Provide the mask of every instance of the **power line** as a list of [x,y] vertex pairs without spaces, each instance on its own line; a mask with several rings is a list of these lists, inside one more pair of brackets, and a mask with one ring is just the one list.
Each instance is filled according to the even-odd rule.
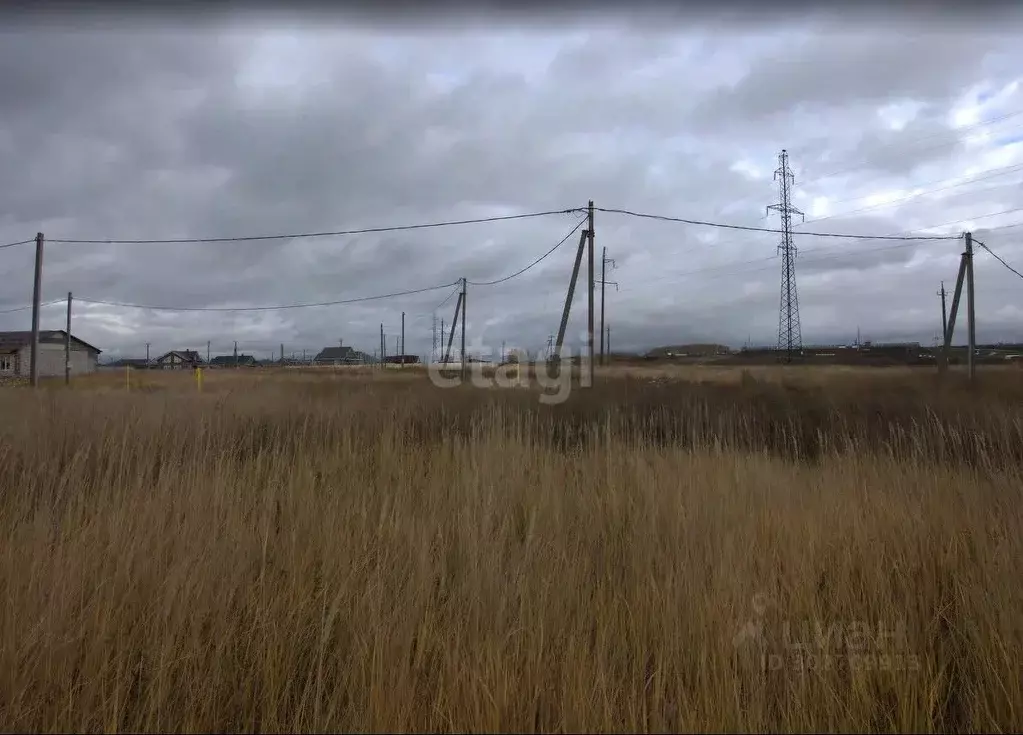
[[[952,225],[965,223],[1016,212],[1023,211],[1023,207],[1013,208],[959,219],[902,231],[904,233],[920,232],[945,227]],[[1014,224],[990,228],[985,231],[991,232],[998,231],[1023,226],[1023,222]],[[961,239],[964,235],[960,234],[955,236],[946,236],[934,239],[948,241]],[[729,243],[715,243],[715,245],[728,244]],[[915,238],[904,238],[910,240]],[[813,234],[811,233],[801,233],[804,234]]]
[[[431,312],[435,312],[441,308],[455,295],[459,292],[459,289],[456,287],[443,301],[431,310]],[[416,317],[416,319],[420,318],[425,317],[425,314]]]
[[586,222],[587,218],[583,217],[572,229],[568,234],[564,237],[553,247],[541,256],[525,267],[514,273],[503,278],[487,282],[482,282],[468,281],[469,285],[484,286],[495,285],[509,280],[518,276],[532,268],[541,262],[558,249]]
[[[923,148],[915,152],[921,153],[938,149],[961,142],[959,135],[964,132],[989,124],[1002,121],[1016,116],[1023,115],[1023,109],[1012,112],[963,126],[942,131],[926,136],[921,137],[909,142],[909,147],[912,151],[918,143],[951,134],[957,135],[954,139]],[[863,163],[870,163],[871,159],[863,158],[858,161],[858,165],[849,166],[816,176],[802,182],[803,187],[808,184],[860,169]],[[902,148],[906,145],[899,143]]]
[[23,245],[33,243],[35,242],[35,238],[31,239],[0,245],[0,249],[3,249]]
[[[844,218],[851,215],[871,210],[895,206],[899,206],[927,195],[960,187],[1016,172],[1023,168],[1023,163],[983,173],[949,185],[937,188],[923,189],[917,193],[888,202],[883,202],[854,209],[814,218],[803,223],[808,224],[839,218]],[[828,204],[835,204],[869,198],[868,196],[835,201]],[[949,179],[930,182],[931,183],[943,183]],[[980,191],[987,191],[993,188],[1000,188],[996,186],[986,188]]]
[[284,305],[245,307],[176,307],[147,305],[92,299],[76,296],[74,300],[85,303],[151,310],[201,312],[239,312],[268,311],[331,306],[358,303],[402,296],[413,295],[455,286],[457,282],[418,289],[350,299],[311,303]]
[[1007,225],[990,228],[982,228],[986,232],[993,232],[1000,231],[1017,228],[1023,226],[1023,222]]
[[[778,254],[764,258],[742,261],[730,261],[694,270],[667,274],[643,281],[644,286],[668,280],[718,271],[702,280],[708,280],[726,276],[750,274],[770,269],[772,266],[743,270],[732,270],[734,266],[742,266],[773,262],[778,259]],[[905,243],[851,251],[846,251],[807,259],[805,255],[824,251],[828,248],[813,248],[800,250],[800,262],[815,262],[899,249],[918,246],[913,241]],[[910,233],[992,217],[1017,211],[1023,208],[1017,208],[974,216],[970,218],[955,220],[904,231]],[[1022,222],[1014,224],[991,228],[985,231],[994,232],[1023,226]],[[734,239],[720,243],[714,243],[715,247],[722,245],[733,244]],[[962,236],[957,236],[946,240],[958,240]],[[631,291],[636,289],[625,289],[625,291]]]
[[568,214],[583,211],[583,207],[568,209],[470,219],[347,230],[273,235],[202,238],[167,239],[72,239],[48,238],[46,242],[72,244],[177,244],[256,241],[291,239],[302,239],[424,229],[532,218],[562,214]]
[[[26,310],[33,308],[32,304],[22,306],[4,310],[0,310],[0,314],[13,313]],[[46,302],[40,304],[40,307],[44,307],[53,305],[66,303],[65,299],[57,299]]]
[[[680,279],[698,275],[704,276],[703,280],[711,280],[722,277],[747,275],[774,269],[773,263],[779,260],[779,254],[743,261],[732,261],[699,269],[670,274],[646,280],[639,287],[623,289],[623,292],[639,290],[648,285],[672,279]],[[913,243],[902,243],[855,251],[829,252],[829,248],[813,248],[800,251],[799,263],[815,263],[844,258],[856,258],[873,253],[892,251],[917,246]],[[765,264],[769,265],[751,269],[736,269],[742,266]],[[806,258],[806,255],[827,251],[828,254]]]
[[[948,129],[917,138],[908,142],[909,149],[914,149],[918,143],[951,134],[957,135],[954,139],[923,148],[917,152],[924,152],[938,149],[951,145],[958,144],[961,140],[959,136],[964,132],[986,125],[1002,121],[1016,116],[1023,115],[1023,110],[1019,110],[952,129]],[[804,188],[813,183],[857,170],[865,164],[870,165],[872,158],[858,158],[853,165],[838,169],[803,180],[800,183]],[[723,214],[726,210],[750,200],[756,195],[752,194],[734,201],[719,210],[715,216]],[[882,148],[892,147],[896,143],[889,143]],[[906,144],[899,142],[899,146],[905,148]],[[796,150],[797,154],[805,151]]]
[[[695,220],[668,216],[636,212],[627,210],[602,208],[594,207],[595,211],[627,215],[635,217],[702,226],[706,226],[727,229],[780,234],[785,234],[784,230],[778,229]],[[859,235],[848,233],[828,233],[804,231],[792,231],[792,235],[868,240],[951,240],[960,239],[960,236],[927,236]]]
[[[933,229],[950,225],[976,221],[977,220],[1023,211],[1023,207],[1016,207],[1010,209],[969,217],[934,225],[918,228],[920,230]],[[960,239],[961,236],[950,237],[940,238],[941,239]],[[1012,227],[1017,225],[1011,225],[1004,228]],[[990,228],[993,230],[1003,228]]]
[[980,246],[999,261],[1004,266],[1018,276],[1023,278],[1023,273],[1017,270],[996,254],[984,243],[974,239],[974,243]]

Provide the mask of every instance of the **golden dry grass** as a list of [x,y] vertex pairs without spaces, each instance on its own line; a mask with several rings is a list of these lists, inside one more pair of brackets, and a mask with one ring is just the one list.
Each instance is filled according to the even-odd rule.
[[420,372],[209,372],[201,395],[188,375],[140,373],[131,392],[118,374],[79,379],[71,389],[0,391],[0,411],[19,420],[0,424],[0,590],[0,722],[5,730],[154,731],[602,731],[1019,730],[1023,725],[1023,470],[1023,391],[1016,374],[994,374],[973,394],[949,381],[875,370],[830,376],[827,390],[803,373],[662,385],[640,378],[606,378],[561,406],[541,406],[530,392],[433,389]]

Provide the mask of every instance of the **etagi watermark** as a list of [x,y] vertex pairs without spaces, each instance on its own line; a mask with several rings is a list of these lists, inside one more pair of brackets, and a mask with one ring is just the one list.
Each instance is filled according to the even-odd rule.
[[[495,350],[477,338],[466,349],[468,382],[477,388],[531,388],[534,381],[541,390],[539,401],[545,404],[559,404],[567,400],[573,387],[573,377],[577,379],[579,388],[591,386],[589,370],[590,361],[585,351],[574,355],[572,349],[566,346],[560,351],[560,360],[553,360],[549,354],[532,353],[519,349],[501,350]],[[427,371],[432,383],[440,388],[452,388],[462,384],[462,377],[459,371],[461,357],[452,354],[448,363],[443,362],[443,354],[428,362]]]
[[733,638],[733,645],[738,648],[752,649],[759,653],[761,668],[768,671],[793,670],[830,670],[842,667],[854,670],[917,671],[922,667],[919,656],[909,651],[905,620],[821,619],[778,619],[768,624],[766,618],[770,600],[761,593],[753,597],[754,615],[739,627]]

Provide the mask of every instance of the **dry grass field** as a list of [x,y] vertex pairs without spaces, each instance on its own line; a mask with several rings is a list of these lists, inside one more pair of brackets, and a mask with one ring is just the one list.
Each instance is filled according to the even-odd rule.
[[666,374],[614,369],[560,405],[541,405],[532,390],[437,389],[420,370],[209,371],[200,394],[190,374],[134,373],[129,391],[120,372],[39,389],[0,388],[0,711],[4,731],[814,731],[1019,731],[1023,720],[1023,372],[989,370],[971,391],[955,373],[941,382],[928,370],[772,369],[741,371],[693,367]]

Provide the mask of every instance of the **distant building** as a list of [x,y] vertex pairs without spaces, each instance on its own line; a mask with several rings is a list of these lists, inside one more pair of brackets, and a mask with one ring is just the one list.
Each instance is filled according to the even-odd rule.
[[250,355],[240,354],[236,356],[232,355],[220,355],[213,357],[210,361],[209,366],[214,368],[241,367],[253,367],[258,364],[254,356]]
[[360,351],[355,350],[349,346],[339,346],[337,347],[327,347],[321,350],[313,359],[313,364],[318,365],[330,365],[363,364],[373,362],[372,358]]
[[158,369],[192,369],[205,365],[198,352],[191,350],[172,350],[159,357],[154,361],[153,368]]
[[[32,331],[0,332],[0,376],[11,377],[29,377],[31,372]],[[39,363],[38,376],[43,377],[62,376],[65,372],[65,345],[67,334],[64,330],[39,331],[39,344],[38,349]],[[70,369],[72,375],[95,373],[101,350],[71,335]]]
[[151,362],[144,358],[122,358],[103,365],[107,368],[116,368],[129,367],[133,369],[147,369],[151,366]]
[[420,360],[419,356],[415,355],[388,355],[385,359],[385,363],[390,364],[418,364]]

